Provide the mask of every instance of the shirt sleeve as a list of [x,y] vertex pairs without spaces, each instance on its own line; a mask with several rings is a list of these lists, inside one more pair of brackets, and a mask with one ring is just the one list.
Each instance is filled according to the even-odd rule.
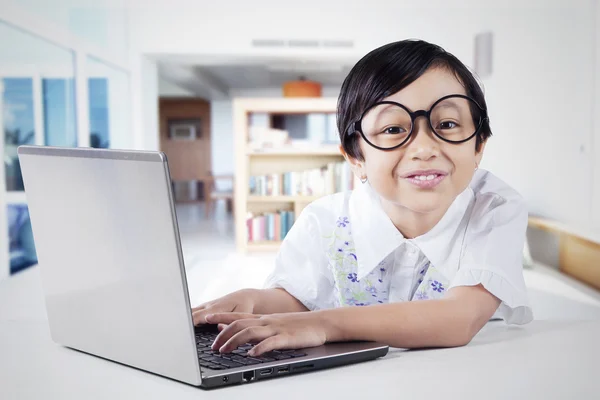
[[534,318],[529,303],[523,274],[522,257],[526,233],[528,214],[526,205],[521,198],[506,200],[498,196],[486,195],[475,204],[467,230],[459,268],[449,288],[460,286],[474,286],[480,284],[487,290],[502,301],[494,317],[502,317],[507,323],[516,324],[526,324]]
[[275,266],[273,271],[266,280],[264,288],[282,288],[301,302],[311,311],[333,307],[333,278],[327,267],[327,259],[322,248],[322,237],[319,227],[319,219],[309,206],[302,211],[283,241],[275,260]]

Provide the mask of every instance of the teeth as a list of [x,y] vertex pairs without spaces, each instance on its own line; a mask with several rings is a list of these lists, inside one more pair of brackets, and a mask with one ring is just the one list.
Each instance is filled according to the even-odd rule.
[[433,174],[431,175],[424,176],[426,175],[415,176],[414,179],[420,180],[421,181],[432,180],[437,176]]

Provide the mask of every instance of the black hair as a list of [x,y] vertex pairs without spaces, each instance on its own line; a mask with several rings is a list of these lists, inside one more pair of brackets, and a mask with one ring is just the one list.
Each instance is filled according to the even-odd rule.
[[[359,135],[354,134],[350,128],[360,119],[365,110],[374,104],[406,87],[416,80],[431,68],[444,68],[453,73],[465,89],[467,95],[477,102],[485,111],[487,108],[482,88],[470,70],[456,57],[439,46],[420,40],[409,39],[386,44],[370,52],[357,62],[343,82],[337,104],[337,125],[343,149],[351,157],[362,161],[363,159],[358,142]],[[492,134],[488,119],[485,119],[476,138],[476,150],[479,151],[481,144],[487,140]]]

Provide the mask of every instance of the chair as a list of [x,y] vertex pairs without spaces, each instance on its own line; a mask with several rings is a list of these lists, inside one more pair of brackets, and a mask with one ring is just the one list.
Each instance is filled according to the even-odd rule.
[[[215,203],[219,200],[226,200],[226,210],[233,213],[233,191],[234,179],[233,175],[213,175],[211,174],[204,179],[205,191],[204,189],[205,207],[205,215],[207,219],[214,210]],[[216,181],[231,181],[231,189],[221,190],[217,189]]]

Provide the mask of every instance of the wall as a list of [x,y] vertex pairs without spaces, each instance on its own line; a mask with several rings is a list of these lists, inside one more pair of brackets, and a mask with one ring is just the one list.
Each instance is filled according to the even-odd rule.
[[127,14],[123,0],[2,0],[5,4],[15,5],[33,16],[41,19],[55,26],[68,31],[78,38],[83,40],[88,44],[107,52],[121,60],[126,60],[129,49],[128,37]]
[[159,97],[195,97],[194,93],[179,86],[169,81],[159,77],[158,80],[158,93]]
[[517,12],[499,12],[480,21],[478,25],[479,29],[490,29],[495,33],[494,50],[494,71],[492,76],[484,81],[494,136],[490,139],[482,166],[491,170],[517,188],[527,199],[532,213],[540,214],[577,225],[591,227],[592,203],[592,157],[600,158],[600,152],[594,153],[592,146],[592,116],[590,112],[593,100],[594,47],[593,3],[586,2],[579,7],[570,7],[559,10],[521,10]]
[[131,68],[132,108],[132,130],[134,148],[144,150],[159,150],[158,103],[158,69],[155,61],[138,53],[132,53],[130,62]]
[[592,114],[593,120],[593,143],[594,147],[593,154],[594,169],[592,182],[593,186],[592,206],[593,208],[592,217],[595,229],[600,229],[600,119],[600,71],[597,70],[600,68],[600,1],[595,1],[595,47],[594,51],[595,57],[594,69],[595,87],[594,93]]
[[[169,161],[169,166],[172,179],[178,181],[187,181],[198,180],[210,174],[211,166],[211,134],[206,134],[210,129],[210,103],[205,100],[196,98],[161,98],[159,102],[160,130],[160,149],[165,152]],[[168,121],[172,119],[200,119],[199,136],[193,140],[171,140]]]
[[[211,117],[211,134],[212,170],[214,175],[227,175],[234,174],[234,161],[233,152],[234,146],[233,123],[232,117],[233,113],[233,103],[229,100],[220,100],[218,101],[211,101],[210,105]],[[217,189],[222,190],[227,190],[231,189],[231,182],[216,182]]]

